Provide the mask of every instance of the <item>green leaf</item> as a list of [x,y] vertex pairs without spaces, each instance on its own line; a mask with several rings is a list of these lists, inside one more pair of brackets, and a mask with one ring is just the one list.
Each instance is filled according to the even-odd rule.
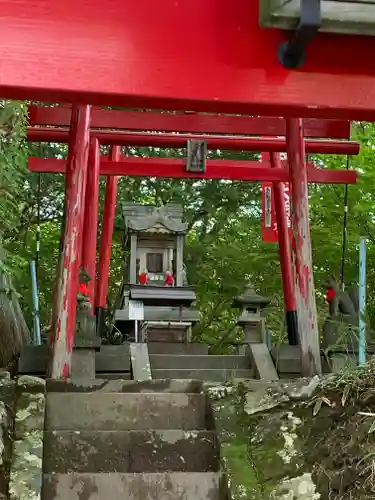
[[317,399],[313,408],[313,416],[316,416],[319,412],[322,406],[323,400],[324,399],[320,398],[318,399]]
[[341,403],[343,407],[345,406],[347,399],[350,393],[351,387],[351,385],[349,384],[347,384],[344,389],[342,396]]
[[375,420],[374,420],[371,425],[368,431],[368,434],[371,434],[375,432]]

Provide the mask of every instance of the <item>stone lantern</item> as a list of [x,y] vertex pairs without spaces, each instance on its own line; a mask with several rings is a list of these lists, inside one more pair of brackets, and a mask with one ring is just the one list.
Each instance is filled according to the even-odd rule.
[[236,323],[243,328],[244,334],[244,344],[253,343],[263,343],[265,338],[264,331],[264,318],[261,317],[261,310],[268,306],[271,301],[271,299],[259,295],[255,290],[253,284],[247,284],[243,293],[234,299],[232,306],[233,307],[241,309],[241,313]]

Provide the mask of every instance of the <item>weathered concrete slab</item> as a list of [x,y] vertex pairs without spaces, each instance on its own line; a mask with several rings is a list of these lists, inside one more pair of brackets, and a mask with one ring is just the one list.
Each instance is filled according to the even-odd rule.
[[191,379],[205,381],[215,381],[222,382],[231,381],[235,379],[249,379],[254,377],[252,370],[241,370],[207,369],[152,369],[152,373],[153,379]]
[[[95,353],[96,372],[102,372],[106,373],[117,372],[123,372],[130,371],[130,357],[129,344],[127,343],[122,345],[103,345],[100,350],[101,351]],[[19,374],[44,374],[46,371],[48,359],[48,347],[44,345],[40,346],[25,346],[18,363]]]
[[[276,368],[280,378],[293,378],[300,377],[301,370],[300,351],[299,346],[280,345],[273,348],[270,352]],[[326,358],[322,353],[321,358],[322,367],[324,373],[329,373],[331,370]]]
[[147,344],[145,343],[130,343],[130,355],[133,378],[136,381],[144,381],[152,379],[151,373],[150,362]]
[[95,378],[95,349],[80,349],[74,348],[72,358],[72,377],[76,378]]
[[43,498],[47,500],[95,500],[102,498],[109,500],[117,500],[121,499],[134,500],[226,500],[227,498],[225,486],[222,475],[218,473],[173,473],[125,474],[116,473],[108,474],[63,474],[45,475],[44,479]]
[[43,431],[44,426],[45,404],[45,385],[43,380],[34,377],[24,376],[18,379],[17,390],[21,393],[17,401],[14,432],[13,455],[10,474],[9,492],[11,500],[38,500],[41,494],[42,482]]
[[220,467],[219,448],[215,433],[211,431],[160,430],[160,431],[51,431],[45,432],[44,443],[44,473],[96,472],[161,472],[168,471],[195,472],[218,471]]
[[251,361],[252,366],[254,367],[257,378],[268,381],[278,380],[279,378],[272,358],[267,345],[263,343],[250,343],[247,347]]
[[100,352],[96,352],[96,373],[105,372],[111,372],[130,371],[130,355],[129,344],[124,344],[120,345],[108,345],[102,346]]
[[126,372],[120,371],[122,372],[110,372],[112,373],[104,372],[96,373],[96,379],[103,380],[107,380],[109,381],[122,379],[123,380],[131,380],[131,373],[130,371]]
[[189,430],[204,429],[206,422],[206,398],[204,394],[146,393],[112,393],[95,392],[91,393],[47,393],[46,422],[46,430],[135,430],[158,429],[180,429]]
[[249,369],[250,365],[248,357],[235,355],[234,356],[216,355],[165,355],[162,354],[156,355],[150,355],[151,369],[203,369],[207,370],[214,369],[218,369],[222,370],[229,369]]
[[163,393],[201,393],[203,386],[202,382],[197,380],[173,380],[167,379],[151,380],[139,382],[132,380],[109,380],[97,379],[93,380],[89,379],[71,380],[56,380],[46,379],[46,386],[47,392],[92,392],[97,391],[104,392],[127,393],[148,393],[152,392]]
[[301,360],[300,347],[298,346],[280,345],[270,350],[270,352],[276,369],[279,375],[283,373],[288,374],[292,374],[298,377],[301,372]]
[[208,345],[203,343],[194,343],[172,342],[147,342],[149,354],[174,354],[197,355],[208,355]]

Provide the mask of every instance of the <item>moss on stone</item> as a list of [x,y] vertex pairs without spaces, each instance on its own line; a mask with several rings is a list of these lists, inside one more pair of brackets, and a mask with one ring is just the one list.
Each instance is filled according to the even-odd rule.
[[212,388],[207,391],[212,402],[214,422],[221,440],[221,452],[233,499],[266,500],[373,500],[375,496],[375,363],[370,363],[364,368],[318,379],[276,382],[272,383],[253,382],[229,384],[225,386]]

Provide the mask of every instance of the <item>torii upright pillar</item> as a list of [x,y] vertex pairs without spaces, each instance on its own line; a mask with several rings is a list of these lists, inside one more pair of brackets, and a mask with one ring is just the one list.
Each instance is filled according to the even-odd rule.
[[291,183],[291,215],[292,237],[292,259],[294,267],[295,292],[298,327],[301,353],[301,374],[306,377],[321,373],[321,366],[319,336],[313,272],[309,218],[307,168],[305,158],[305,152],[302,119],[296,118],[286,119],[286,130],[287,150]]
[[[289,345],[298,345],[298,328],[294,287],[292,266],[288,222],[285,203],[284,184],[281,182],[274,182],[273,187],[278,234],[281,272],[282,276],[284,299],[284,305]],[[270,160],[271,168],[283,168],[281,164],[279,153],[263,153],[264,157]]]
[[98,220],[99,190],[100,151],[99,140],[93,137],[90,140],[86,189],[84,219],[83,229],[82,258],[82,268],[86,270],[91,279],[88,285],[88,296],[90,300],[92,315],[94,311],[95,289],[96,267],[96,252],[97,242]]
[[72,111],[68,161],[67,161],[66,184],[65,214],[63,242],[58,272],[55,300],[53,307],[51,336],[52,342],[52,357],[50,369],[50,376],[54,379],[68,378],[71,372],[72,354],[75,332],[77,298],[79,274],[79,268],[81,259],[82,237],[85,197],[90,130],[91,106],[87,105],[74,105]]
[[[103,331],[104,323],[104,313],[107,307],[108,284],[109,280],[110,264],[112,244],[112,239],[116,208],[116,203],[118,176],[108,176],[107,179],[104,205],[99,258],[95,299],[95,309],[97,320],[97,330],[98,334]],[[112,146],[109,155],[109,161],[120,161],[121,151],[120,146]]]

